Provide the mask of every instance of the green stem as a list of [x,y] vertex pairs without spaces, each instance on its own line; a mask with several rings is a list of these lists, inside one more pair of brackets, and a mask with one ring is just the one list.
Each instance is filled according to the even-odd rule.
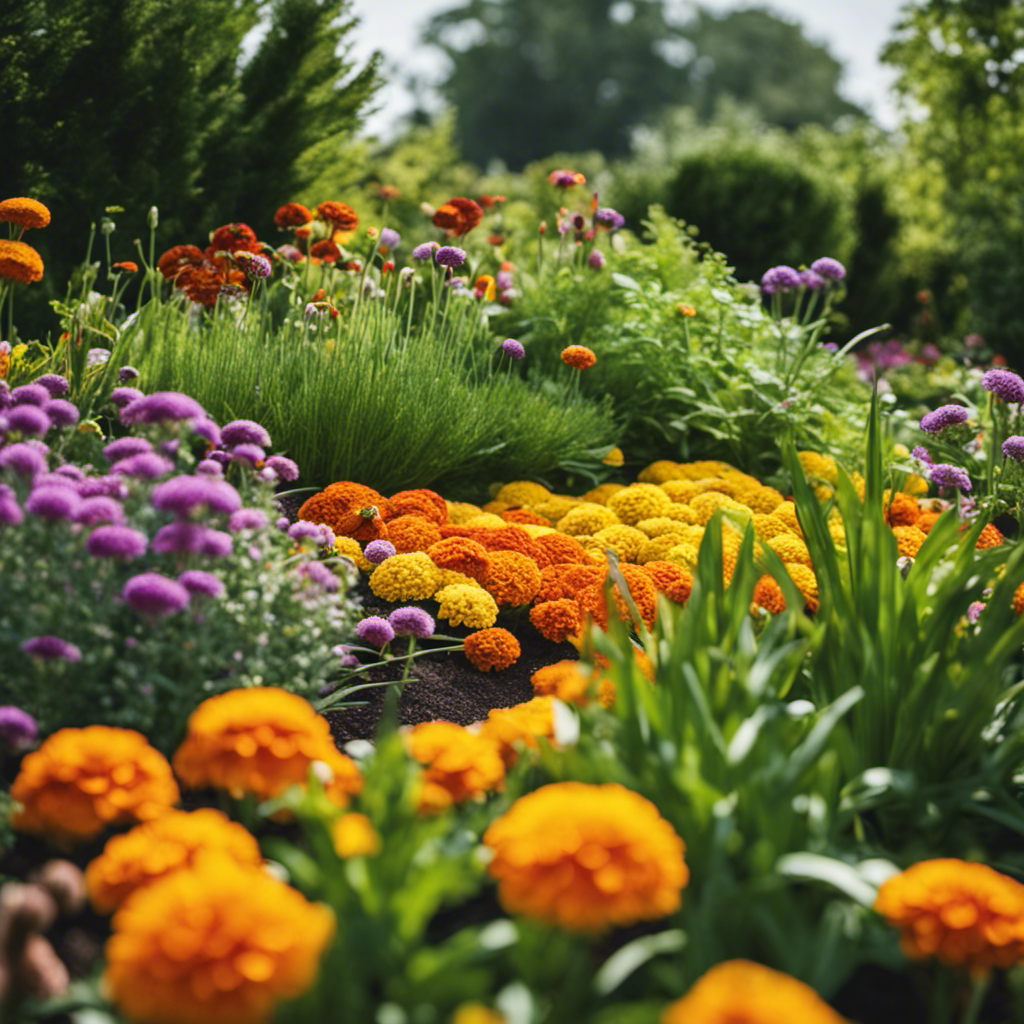
[[962,1020],[961,1024],[977,1024],[985,997],[991,981],[991,972],[987,971],[982,974],[972,976],[970,999]]

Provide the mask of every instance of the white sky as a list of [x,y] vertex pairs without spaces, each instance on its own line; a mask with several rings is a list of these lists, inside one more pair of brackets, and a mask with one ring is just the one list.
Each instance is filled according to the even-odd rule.
[[[893,126],[897,113],[889,90],[894,76],[891,70],[879,63],[878,54],[891,35],[899,12],[907,0],[768,0],[764,3],[745,3],[741,0],[703,0],[704,6],[720,11],[743,6],[765,6],[802,24],[809,39],[825,44],[846,67],[841,92],[873,113],[882,124]],[[445,61],[434,49],[416,48],[420,29],[432,15],[462,5],[458,0],[354,0],[353,10],[363,23],[353,32],[354,54],[358,60],[379,48],[385,55],[385,79],[390,79],[377,96],[382,109],[367,122],[367,132],[386,135],[395,120],[413,107],[412,99],[403,82],[412,70],[432,80],[440,77]],[[684,0],[673,0],[685,7]]]

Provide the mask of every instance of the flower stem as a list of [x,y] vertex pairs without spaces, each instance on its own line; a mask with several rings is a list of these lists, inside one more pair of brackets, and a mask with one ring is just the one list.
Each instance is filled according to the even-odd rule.
[[991,981],[991,972],[986,970],[983,974],[972,975],[970,998],[962,1020],[961,1024],[977,1024],[985,997]]

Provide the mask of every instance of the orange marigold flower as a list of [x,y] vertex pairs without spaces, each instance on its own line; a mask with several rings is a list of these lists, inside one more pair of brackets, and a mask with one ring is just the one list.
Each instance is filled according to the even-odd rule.
[[41,256],[33,247],[19,241],[0,239],[0,278],[25,283],[33,283],[43,279],[44,265]]
[[91,838],[109,825],[149,821],[165,813],[179,800],[179,792],[167,760],[138,732],[96,725],[80,729],[66,728],[54,733],[36,750],[25,757],[9,794],[23,808],[12,816],[11,823],[18,830],[49,835],[64,843]]
[[662,918],[678,910],[689,874],[683,857],[685,845],[651,802],[618,784],[595,785],[569,782],[547,785],[517,800],[506,814],[491,823],[482,840],[494,852],[488,871],[498,882],[498,897],[507,912],[547,922],[572,932],[597,933],[609,927]]
[[544,666],[535,671],[531,677],[531,681],[535,694],[542,696],[552,696],[566,703],[583,706],[587,703],[591,679],[583,673],[578,660],[565,659],[550,665]]
[[253,229],[246,224],[239,222],[234,222],[220,227],[213,232],[210,239],[210,248],[213,252],[222,251],[232,252],[245,251],[260,253],[262,248]]
[[981,550],[999,546],[1003,543],[1004,537],[997,527],[990,523],[984,526],[976,543],[976,549]]
[[1024,584],[1021,584],[1015,591],[1012,600],[1012,606],[1015,612],[1019,616],[1024,615]]
[[916,526],[896,526],[891,528],[896,541],[899,555],[914,558],[927,538],[926,534]]
[[433,545],[441,541],[441,535],[435,523],[417,514],[401,514],[387,523],[388,539],[395,547],[398,553],[425,552]]
[[135,262],[131,261],[122,261],[112,264],[112,269],[115,270],[133,274],[138,272],[139,268]]
[[901,949],[909,958],[922,959],[933,956],[948,966],[965,966],[978,972],[995,967],[1005,968],[1021,962],[1024,957],[1024,885],[984,865],[953,859],[935,859],[917,863],[884,883],[879,891],[873,908],[901,931]]
[[498,513],[499,517],[511,523],[522,525],[534,525],[550,527],[549,521],[543,517],[525,508],[512,508]]
[[436,813],[500,787],[504,780],[505,771],[498,745],[494,739],[449,722],[436,721],[418,724],[407,734],[406,743],[410,756],[424,766],[418,805],[421,813]]
[[447,501],[434,491],[424,488],[396,492],[389,500],[395,516],[413,514],[429,520],[439,525],[447,524],[449,520]]
[[329,796],[342,807],[347,804],[348,795],[359,793],[363,781],[354,763],[335,748],[327,721],[316,713],[305,699],[275,687],[234,690],[205,700],[189,717],[186,737],[173,758],[175,773],[190,788],[212,787],[226,790],[236,798],[252,793],[263,800],[277,795],[291,786],[305,784],[313,761],[324,761],[331,769],[335,778],[326,788]]
[[677,306],[677,309],[680,315],[687,318],[696,316],[696,309],[691,304],[682,303]]
[[454,570],[472,578],[482,584],[486,580],[490,565],[490,555],[484,546],[467,536],[447,536],[429,547],[426,553],[438,568]]
[[316,212],[318,218],[329,223],[336,229],[343,232],[354,231],[358,224],[358,217],[352,208],[343,203],[329,201],[318,204]]
[[571,598],[561,598],[555,600],[542,602],[534,606],[529,613],[530,621],[543,637],[553,643],[560,643],[579,633],[582,626],[582,619],[578,602]]
[[328,486],[325,490],[315,494],[305,501],[298,511],[297,517],[302,520],[329,525],[335,533],[345,533],[344,526],[358,526],[363,524],[353,524],[349,517],[362,509],[376,508],[381,519],[386,523],[392,516],[390,505],[380,493],[370,487],[349,481],[342,481]]
[[749,961],[735,960],[719,964],[704,974],[684,997],[666,1007],[661,1018],[661,1024],[792,1024],[844,1024],[844,1020],[831,1009],[812,988],[794,978]]
[[[624,578],[630,594],[647,628],[652,628],[657,614],[657,590],[652,580],[644,571],[643,567],[621,563],[618,568]],[[605,597],[605,585],[603,580],[586,587],[577,595],[581,611],[584,616],[590,615],[594,622],[603,629],[607,629],[608,621],[608,612]],[[616,586],[612,588],[612,593],[619,618],[626,623],[632,621],[632,613]]]
[[585,346],[577,345],[570,345],[561,351],[561,360],[566,365],[579,370],[583,370],[592,367],[596,362],[596,356],[592,350]]
[[51,220],[50,210],[42,203],[31,198],[19,197],[5,200],[0,203],[0,222],[12,223],[24,229],[35,229],[47,227]]
[[590,563],[590,558],[583,546],[573,537],[558,533],[551,533],[533,539],[534,548],[546,555],[550,565],[569,563],[575,563],[586,565]]
[[401,194],[400,190],[393,185],[383,184],[379,186],[378,193],[379,198],[384,202],[388,202],[398,198]]
[[182,269],[189,266],[201,266],[205,261],[205,255],[199,248],[193,245],[177,245],[164,252],[157,261],[157,268],[165,278],[169,280],[175,278]]
[[483,218],[483,211],[479,204],[472,200],[466,198],[458,197],[450,200],[437,209],[432,218],[432,223],[436,226],[451,233],[456,236],[464,235],[477,226]]
[[356,813],[348,813],[334,821],[331,827],[331,837],[336,854],[343,859],[358,857],[374,856],[380,851],[381,843],[379,835],[368,818],[364,815]]
[[579,592],[586,587],[602,581],[608,569],[596,565],[571,562],[554,564],[541,569],[541,583],[536,596],[536,603],[557,600],[563,598],[571,598],[575,600]]
[[547,558],[543,549],[538,547],[533,539],[522,526],[511,523],[501,527],[474,529],[473,536],[489,551],[515,551],[532,559],[542,568],[548,564]]
[[113,934],[106,947],[105,986],[117,1008],[134,1024],[259,1024],[269,1021],[277,1003],[302,995],[315,980],[319,959],[333,936],[335,918],[326,906],[307,902],[298,892],[257,868],[242,866],[224,857],[205,857],[194,869],[178,871],[132,895],[113,918]]
[[189,813],[173,810],[108,841],[101,855],[88,864],[85,877],[90,900],[97,913],[110,914],[133,892],[175,871],[194,866],[198,858],[212,851],[226,856],[238,863],[260,866],[262,858],[257,841],[247,830],[217,810],[206,808]]
[[495,279],[490,275],[480,275],[474,283],[474,293],[477,297],[489,302],[494,300],[496,293],[496,288]]
[[508,668],[517,661],[521,653],[521,648],[513,634],[503,628],[486,628],[470,634],[463,642],[463,650],[468,660],[480,671],[500,671]]
[[516,762],[518,745],[536,749],[538,736],[552,741],[554,734],[554,710],[553,697],[541,696],[506,709],[493,709],[481,729],[481,734],[492,738],[499,746],[502,758],[507,768]]
[[483,583],[486,590],[492,595],[499,606],[518,607],[529,604],[535,596],[541,583],[541,571],[533,560],[525,555],[513,550],[498,550],[489,552],[489,568]]
[[756,583],[753,591],[751,603],[752,609],[761,608],[774,615],[778,615],[786,608],[784,595],[777,581],[771,575],[764,575]]
[[274,216],[274,222],[276,226],[283,229],[304,226],[312,219],[310,211],[303,205],[294,202],[290,202],[279,207]]
[[310,256],[324,261],[330,263],[335,261],[340,258],[341,252],[337,245],[331,240],[323,240],[313,244],[310,249]]
[[927,535],[937,521],[941,514],[937,512],[923,512],[915,525]]
[[685,605],[691,593],[694,581],[691,573],[685,568],[674,563],[664,561],[654,560],[643,565],[642,569],[651,579],[659,593],[663,594],[672,602]]
[[897,526],[910,526],[915,525],[920,517],[921,512],[916,500],[912,497],[901,492],[892,493],[888,490],[884,492],[883,501],[887,523],[892,527]]

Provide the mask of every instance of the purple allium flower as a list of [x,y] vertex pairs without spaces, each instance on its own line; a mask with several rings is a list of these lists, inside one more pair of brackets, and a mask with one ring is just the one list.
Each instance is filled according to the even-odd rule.
[[82,654],[79,648],[73,644],[56,636],[45,635],[31,638],[20,645],[23,652],[31,656],[46,660],[62,660],[70,662],[77,662],[81,660]]
[[396,609],[390,613],[388,620],[393,629],[395,635],[407,635],[422,639],[430,638],[435,630],[435,623],[432,617],[424,610],[414,606],[408,606]]
[[831,257],[821,257],[812,263],[809,269],[829,281],[840,281],[844,279],[846,275],[846,269],[842,263]]
[[233,534],[247,530],[262,530],[268,526],[268,518],[262,510],[250,508],[242,508],[230,515],[228,528]]
[[64,377],[58,374],[45,374],[35,379],[32,383],[38,385],[44,386],[52,397],[59,397],[67,393],[70,389],[69,381]]
[[207,530],[206,526],[187,520],[177,520],[160,528],[153,537],[151,548],[157,554],[179,553],[198,554],[201,550]]
[[981,386],[1005,402],[1015,404],[1024,403],[1024,380],[1014,372],[1004,369],[995,368],[988,371],[982,376]]
[[195,470],[196,473],[204,476],[219,477],[223,477],[224,471],[220,463],[211,459],[207,459],[198,463]]
[[63,477],[77,482],[85,479],[85,474],[82,469],[77,466],[70,464],[66,464],[58,467],[54,470],[54,475]]
[[508,355],[513,359],[521,359],[525,357],[525,347],[516,339],[509,338],[502,342],[502,349],[504,353]]
[[128,606],[143,615],[155,618],[169,616],[183,610],[188,606],[190,598],[188,590],[178,582],[153,572],[148,572],[133,577],[126,582],[120,595]]
[[228,514],[241,508],[241,499],[236,490],[225,481],[207,477],[187,476],[177,476],[155,487],[151,495],[151,504],[158,509],[186,517],[207,506],[211,512]]
[[[151,394],[130,402],[121,412],[121,420],[125,425],[205,418],[205,413],[201,405],[190,397],[179,392],[165,391]],[[115,389],[115,392],[129,389]]]
[[12,406],[30,405],[40,407],[52,398],[53,396],[47,387],[40,383],[33,383],[14,388],[11,394],[11,402]]
[[972,486],[968,473],[962,468],[947,464],[940,464],[933,465],[929,472],[929,479],[939,487],[955,488],[965,493],[970,493]]
[[128,560],[142,556],[146,551],[148,543],[147,536],[139,531],[121,525],[107,525],[97,527],[90,535],[86,544],[86,549],[91,556],[101,558],[114,558]]
[[[10,386],[6,380],[0,380],[0,410],[6,409],[12,404],[11,399],[11,390]],[[0,343],[0,346],[8,344],[6,343]]]
[[985,603],[980,601],[975,601],[969,606],[966,614],[969,623],[975,624],[985,607]]
[[87,351],[86,358],[86,367],[102,365],[109,361],[111,354],[109,350],[101,348],[92,348]]
[[356,625],[355,632],[358,638],[375,647],[382,647],[393,640],[396,632],[388,620],[378,616],[370,616],[362,620]]
[[0,707],[0,744],[13,752],[18,753],[32,746],[38,735],[38,724],[32,716],[18,707],[8,705]]
[[920,428],[927,433],[936,434],[949,427],[965,423],[969,418],[969,411],[964,407],[953,404],[946,404],[925,415],[920,422]]
[[298,541],[308,538],[314,540],[320,547],[333,547],[335,540],[333,530],[324,524],[316,524],[301,520],[287,527],[287,533],[293,540]]
[[235,420],[221,427],[221,443],[226,449],[242,443],[254,444],[263,447],[268,447],[271,443],[270,434],[259,424],[250,420]]
[[79,411],[75,405],[64,399],[56,398],[45,403],[42,409],[56,427],[69,427],[78,423],[80,416]]
[[220,429],[214,421],[206,418],[202,418],[191,421],[191,428],[196,435],[206,440],[215,447],[221,445],[221,433]]
[[176,456],[180,448],[181,442],[177,439],[161,442],[158,449],[160,453],[172,459]]
[[119,387],[112,390],[110,397],[110,402],[117,407],[123,409],[129,404],[145,397],[143,392],[136,388],[130,387]]
[[65,475],[54,472],[47,472],[35,477],[33,481],[33,488],[38,488],[42,486],[50,486],[65,487],[77,495],[79,494],[79,490],[80,482]]
[[390,251],[400,245],[402,239],[398,231],[388,227],[381,228],[379,239],[379,246]]
[[781,265],[769,269],[763,275],[761,281],[762,291],[767,294],[773,294],[777,292],[785,292],[796,288],[801,285],[800,273],[793,268],[785,265]]
[[285,516],[281,516],[275,521],[275,528],[282,532],[286,532],[289,530],[291,523],[289,519]]
[[266,454],[263,448],[256,444],[242,443],[234,446],[232,450],[232,461],[246,463],[250,467],[254,469],[262,465],[266,458]]
[[79,495],[84,498],[102,495],[122,501],[128,496],[128,487],[123,479],[115,475],[108,475],[103,477],[91,477],[81,482],[79,486]]
[[803,287],[813,291],[819,290],[825,287],[827,283],[823,276],[813,270],[805,270],[800,273],[800,280]]
[[123,508],[120,503],[110,497],[102,495],[98,495],[84,499],[78,510],[73,517],[74,522],[86,526],[90,526],[104,523],[123,524],[125,516]]
[[227,467],[232,461],[230,453],[220,450],[213,450],[207,456],[207,460],[216,462],[223,467]]
[[234,260],[251,280],[260,280],[268,278],[272,272],[272,265],[269,259],[263,255],[240,250],[233,254]]
[[52,424],[49,416],[38,406],[25,404],[13,406],[5,414],[9,430],[19,432],[24,435],[34,435],[41,436],[49,430]]
[[125,365],[118,369],[118,379],[123,383],[138,379],[140,375],[139,371],[134,367],[130,365]]
[[1019,462],[1024,462],[1024,437],[1017,435],[1012,435],[1005,440],[1002,445],[1002,452],[1005,458],[1009,458]]
[[299,478],[299,467],[294,461],[286,457],[277,455],[267,458],[264,469],[272,470],[278,479],[285,482],[291,482]]
[[311,583],[330,593],[338,591],[340,587],[340,582],[335,574],[323,563],[316,561],[311,561],[305,563],[298,568],[297,573],[299,577],[307,580]]
[[178,577],[178,582],[194,597],[204,597],[215,598],[221,596],[225,592],[225,587],[221,580],[212,574],[199,570],[187,570]]
[[3,487],[0,491],[0,526],[18,526],[24,521],[24,515],[11,489]]
[[603,253],[597,249],[593,249],[587,257],[587,262],[589,267],[594,270],[602,270],[606,263],[606,259]]
[[413,249],[411,254],[413,259],[421,262],[431,260],[436,252],[440,247],[436,240],[418,245]]
[[104,447],[103,454],[111,464],[129,457],[153,451],[153,445],[146,439],[135,437],[125,437],[114,441]]
[[434,256],[435,262],[440,266],[451,268],[460,266],[466,261],[467,255],[464,249],[454,246],[443,246],[438,248]]
[[9,445],[0,449],[0,468],[8,468],[18,475],[26,477],[34,477],[46,471],[46,461],[44,456],[33,446],[27,442],[22,442]]
[[598,224],[613,232],[623,227],[625,223],[625,217],[612,208],[598,208],[595,214],[595,219]]
[[233,538],[227,532],[216,530],[206,529],[202,537],[199,553],[203,556],[213,558],[221,558],[229,556],[233,549]]
[[174,471],[174,463],[163,456],[153,452],[144,452],[116,462],[112,468],[111,473],[138,479],[157,479]]
[[934,461],[927,449],[922,446],[915,446],[911,453],[911,457],[930,466],[934,465]]
[[394,556],[397,552],[395,545],[389,541],[381,539],[377,539],[368,543],[364,551],[364,555],[367,561],[375,564],[379,564],[388,558]]
[[332,528],[326,524],[319,524],[320,533],[319,540],[321,546],[328,549],[333,548],[336,542],[336,537]]
[[76,492],[64,486],[44,485],[35,488],[29,495],[25,502],[25,511],[40,518],[55,522],[70,519],[75,515],[81,506],[81,500]]
[[514,286],[514,275],[511,271],[501,270],[495,276],[495,285],[498,290],[506,290]]

